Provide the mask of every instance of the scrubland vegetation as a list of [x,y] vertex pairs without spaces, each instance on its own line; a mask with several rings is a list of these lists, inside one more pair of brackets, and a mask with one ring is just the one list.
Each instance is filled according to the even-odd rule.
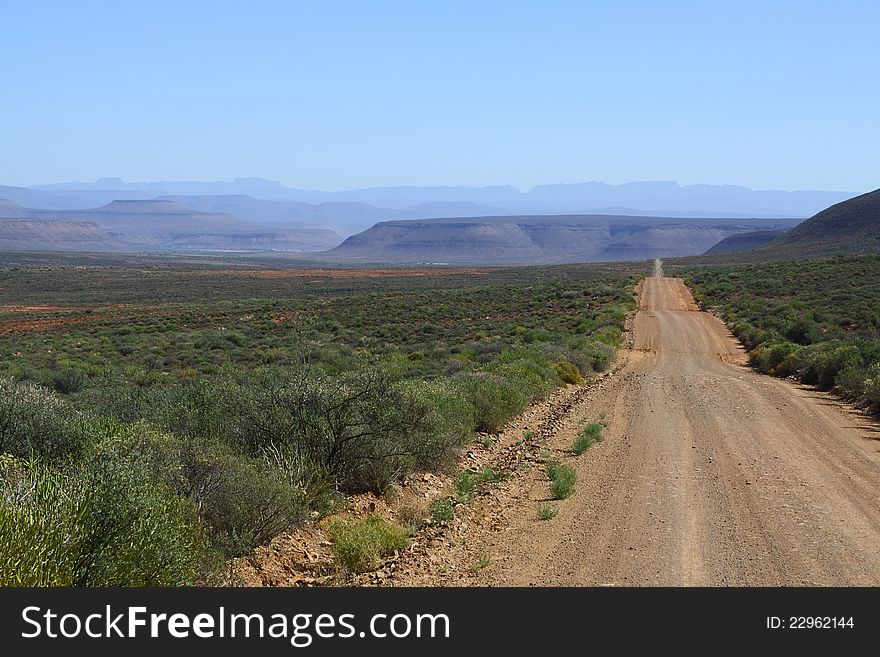
[[[91,267],[0,269],[0,330],[0,585],[175,585],[216,582],[229,558],[245,555],[274,536],[335,512],[346,494],[382,491],[414,472],[449,469],[476,431],[491,432],[559,385],[586,380],[612,363],[639,270],[581,266],[412,275],[357,276],[150,267],[142,269]],[[407,542],[397,527],[371,519],[327,525],[338,559],[350,571],[363,570]],[[465,500],[498,472],[462,473],[456,494]],[[426,511],[436,521],[452,518],[452,500],[443,498]],[[562,471],[559,497],[570,486]]]
[[675,275],[683,275],[703,308],[717,311],[749,351],[749,361],[757,370],[779,377],[796,376],[801,382],[832,390],[874,412],[880,411],[880,256],[872,255],[824,260],[684,269]]

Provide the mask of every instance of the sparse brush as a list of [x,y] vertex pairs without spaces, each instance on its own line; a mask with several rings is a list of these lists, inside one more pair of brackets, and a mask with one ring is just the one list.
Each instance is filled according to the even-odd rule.
[[452,520],[454,516],[454,512],[452,500],[448,497],[435,499],[430,505],[429,510],[431,517],[434,522],[447,522]]
[[416,499],[410,499],[400,503],[395,514],[395,519],[411,531],[415,531],[422,526],[428,517],[429,510],[425,505],[423,501]]
[[485,467],[481,472],[462,471],[455,479],[455,487],[458,499],[463,502],[467,503],[471,502],[476,491],[479,486],[485,483],[496,483],[504,479],[505,475],[489,467]]
[[583,427],[577,435],[573,444],[572,450],[575,454],[580,455],[587,451],[592,445],[603,440],[602,431],[603,425],[599,423],[590,423]]
[[537,511],[537,515],[538,519],[543,521],[552,520],[558,514],[558,510],[549,504],[546,503],[539,506]]
[[473,568],[474,572],[487,568],[491,565],[491,559],[489,553],[481,553],[477,558],[474,564]]
[[547,464],[547,474],[550,479],[550,488],[553,499],[560,500],[570,497],[573,493],[576,480],[576,472],[571,468],[557,461],[553,461]]

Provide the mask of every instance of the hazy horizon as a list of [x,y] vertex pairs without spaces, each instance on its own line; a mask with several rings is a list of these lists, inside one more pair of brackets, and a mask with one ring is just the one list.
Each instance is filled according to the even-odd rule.
[[[757,188],[732,182],[720,183],[708,183],[702,182],[684,183],[671,179],[627,180],[617,183],[613,183],[603,180],[582,180],[547,182],[531,185],[522,186],[506,183],[484,185],[463,183],[454,185],[448,185],[441,182],[415,185],[401,184],[374,185],[362,187],[330,188],[311,188],[270,177],[240,175],[225,179],[173,179],[166,176],[151,180],[127,180],[120,177],[109,175],[96,178],[92,180],[57,180],[12,186],[18,186],[32,189],[111,190],[162,185],[195,184],[203,185],[224,184],[232,185],[252,181],[276,184],[290,190],[338,193],[383,188],[464,188],[482,190],[496,188],[509,188],[523,195],[542,187],[582,186],[595,185],[617,188],[629,186],[655,184],[674,185],[680,189],[693,188],[732,188],[754,192],[773,191],[790,192],[815,191],[859,194],[874,189],[842,189],[818,188],[814,189],[798,188],[785,189],[777,188]],[[4,181],[0,180],[0,186],[6,185]],[[113,187],[116,183],[121,187]]]
[[446,3],[435,8],[398,2],[297,4],[264,1],[239,7],[230,3],[158,3],[149,7],[105,2],[81,3],[37,2],[4,7],[9,30],[0,44],[0,56],[10,63],[0,74],[9,102],[2,107],[0,184],[24,186],[115,176],[128,180],[231,180],[244,172],[302,189],[349,190],[380,186],[512,185],[521,190],[556,183],[675,180],[682,184],[735,184],[761,190],[866,190],[876,188],[876,156],[880,147],[875,114],[880,92],[872,82],[880,46],[873,33],[880,11],[876,3],[850,1],[824,7],[792,2],[709,5],[691,2],[610,4],[555,2],[532,5],[506,2]]

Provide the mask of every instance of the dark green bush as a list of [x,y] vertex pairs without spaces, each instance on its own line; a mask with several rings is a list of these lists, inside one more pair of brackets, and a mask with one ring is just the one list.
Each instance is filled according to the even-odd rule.
[[866,403],[872,406],[875,411],[880,410],[880,363],[873,363],[866,371],[867,376],[863,383],[864,387],[863,398]]
[[161,483],[192,501],[202,521],[209,530],[214,544],[229,556],[243,555],[284,531],[301,526],[311,510],[309,492],[291,481],[289,473],[263,459],[237,454],[224,444],[203,439],[180,438],[155,430],[143,423],[131,427],[104,447],[103,451],[117,461],[133,464],[140,469],[146,479]]
[[799,347],[793,343],[783,342],[758,347],[749,353],[749,361],[752,366],[762,372],[782,377],[788,376],[793,373],[795,365],[794,357],[798,353]]
[[491,374],[509,382],[515,383],[518,389],[530,401],[543,398],[559,385],[560,379],[554,367],[547,361],[539,357],[525,357],[517,359],[503,360],[499,357],[492,361],[482,372]]
[[861,360],[858,347],[854,344],[849,344],[836,340],[830,340],[802,348],[798,355],[798,365],[801,381],[810,384],[814,384],[825,390],[832,388],[839,373],[851,366],[860,364]]
[[282,532],[301,526],[307,517],[309,510],[304,492],[291,486],[282,474],[256,459],[249,459],[229,453],[215,452],[195,461],[191,466],[192,480],[202,486],[197,496],[200,506],[200,515],[211,530],[216,543],[230,556],[244,555]]
[[251,399],[243,408],[236,433],[241,444],[255,456],[270,447],[295,448],[304,458],[326,469],[334,479],[337,489],[344,492],[382,491],[389,485],[415,470],[441,467],[450,461],[451,450],[465,442],[469,428],[466,421],[471,408],[458,389],[430,383],[399,382],[381,368],[364,368],[344,375],[332,376],[316,372],[305,372],[296,377],[267,379],[250,388]]
[[49,387],[54,388],[58,393],[69,394],[76,393],[83,389],[88,379],[87,375],[82,370],[71,368],[62,368],[51,373],[48,383]]

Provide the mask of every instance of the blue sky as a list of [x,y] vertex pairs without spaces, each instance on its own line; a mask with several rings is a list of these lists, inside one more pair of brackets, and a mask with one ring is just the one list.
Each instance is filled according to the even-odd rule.
[[380,2],[222,2],[31,2],[2,0],[3,37],[0,41],[0,184],[22,185],[119,175],[129,181],[165,179],[208,180],[260,175],[300,188],[341,189],[375,185],[512,184],[522,188],[552,182],[674,180],[684,183],[730,183],[762,188],[864,191],[880,186],[880,38],[880,3],[871,1],[603,2]]

